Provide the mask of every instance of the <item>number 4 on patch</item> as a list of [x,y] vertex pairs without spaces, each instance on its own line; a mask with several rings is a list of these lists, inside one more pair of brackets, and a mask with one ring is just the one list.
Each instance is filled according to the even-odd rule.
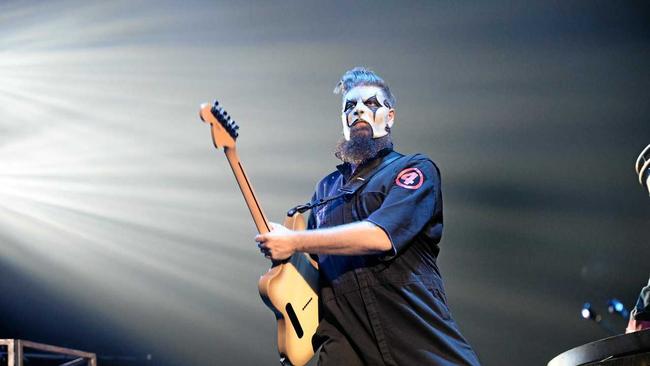
[[424,180],[424,176],[418,168],[408,168],[401,171],[397,176],[395,183],[399,186],[409,189],[415,189],[419,188],[422,184]]

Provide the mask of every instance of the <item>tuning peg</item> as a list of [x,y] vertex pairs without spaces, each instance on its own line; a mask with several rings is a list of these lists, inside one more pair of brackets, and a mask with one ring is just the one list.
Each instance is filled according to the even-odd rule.
[[218,100],[215,100],[214,103],[214,107],[220,106],[219,105],[219,104]]

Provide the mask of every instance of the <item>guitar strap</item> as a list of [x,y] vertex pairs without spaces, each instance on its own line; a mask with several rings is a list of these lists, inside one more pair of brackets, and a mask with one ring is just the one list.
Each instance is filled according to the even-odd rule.
[[372,178],[377,173],[400,158],[405,156],[401,154],[391,150],[388,157],[382,161],[382,163],[375,167],[366,167],[352,176],[344,186],[338,189],[339,193],[314,201],[301,205],[296,206],[288,211],[287,214],[290,218],[297,213],[303,213],[306,211],[325,204],[333,200],[346,196],[352,196]]

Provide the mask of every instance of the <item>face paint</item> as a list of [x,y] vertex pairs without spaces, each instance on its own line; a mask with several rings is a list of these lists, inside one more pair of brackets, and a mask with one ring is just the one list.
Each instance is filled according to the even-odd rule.
[[344,138],[349,141],[352,134],[359,133],[363,133],[372,129],[372,137],[375,138],[386,136],[393,123],[393,118],[394,112],[387,101],[381,88],[374,86],[359,86],[351,89],[344,95],[341,119],[342,121]]

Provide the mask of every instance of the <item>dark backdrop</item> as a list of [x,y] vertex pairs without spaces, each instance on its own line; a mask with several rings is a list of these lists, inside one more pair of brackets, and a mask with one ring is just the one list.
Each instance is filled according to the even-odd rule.
[[[140,359],[151,353],[155,365],[276,364],[274,318],[257,296],[257,279],[269,266],[253,246],[254,229],[223,155],[212,148],[208,128],[197,119],[199,103],[218,97],[242,127],[238,150],[268,216],[278,222],[287,208],[309,199],[315,183],[337,163],[331,152],[340,135],[339,98],[331,92],[342,72],[356,65],[370,66],[388,81],[398,100],[394,139],[400,152],[426,152],[442,169],[446,227],[439,259],[454,316],[485,365],[543,364],[566,349],[606,336],[601,328],[578,317],[583,302],[589,301],[603,314],[608,298],[617,297],[630,307],[648,276],[650,201],[632,171],[635,157],[650,141],[648,90],[650,49],[649,13],[643,2],[487,2],[478,4],[449,2],[304,2],[126,1],[89,3],[80,1],[20,2],[0,2],[0,338],[20,338]],[[625,321],[605,315],[611,327],[622,332]]]

